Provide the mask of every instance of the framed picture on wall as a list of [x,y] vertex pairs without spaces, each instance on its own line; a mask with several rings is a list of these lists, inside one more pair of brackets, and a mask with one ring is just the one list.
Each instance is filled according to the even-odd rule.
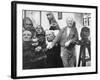
[[79,5],[75,5],[51,3],[30,2],[18,1],[12,1],[11,4],[11,37],[12,35],[11,42],[12,49],[11,56],[11,76],[13,79],[26,78],[44,77],[59,76],[75,75],[92,74],[96,74],[97,72],[97,22],[98,24],[97,17],[97,6]]

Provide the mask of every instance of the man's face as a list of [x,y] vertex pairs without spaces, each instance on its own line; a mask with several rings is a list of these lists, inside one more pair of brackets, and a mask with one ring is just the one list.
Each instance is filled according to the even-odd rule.
[[71,28],[73,25],[73,20],[71,19],[67,19],[67,26]]
[[32,24],[30,20],[28,19],[26,19],[24,24],[26,24],[24,26],[26,29],[32,27]]
[[29,31],[24,31],[23,34],[23,41],[30,41],[32,36],[32,33]]

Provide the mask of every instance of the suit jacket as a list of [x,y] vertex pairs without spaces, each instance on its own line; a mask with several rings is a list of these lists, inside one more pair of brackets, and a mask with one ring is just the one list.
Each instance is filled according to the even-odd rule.
[[58,35],[57,35],[52,44],[54,46],[58,41],[60,43],[61,47],[65,47],[65,42],[69,41],[69,40],[73,41],[70,43],[72,43],[77,40],[78,40],[78,33],[76,27],[72,27],[68,36],[67,35],[67,25],[66,27],[59,31]]

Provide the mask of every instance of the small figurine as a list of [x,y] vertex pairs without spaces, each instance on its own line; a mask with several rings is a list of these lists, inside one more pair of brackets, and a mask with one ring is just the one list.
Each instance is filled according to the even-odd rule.
[[35,34],[32,39],[32,48],[31,48],[33,55],[33,57],[31,61],[35,64],[32,65],[37,67],[35,68],[44,68],[46,65],[46,59],[47,55],[46,57],[44,50],[42,49],[44,49],[41,44],[40,45],[39,38],[35,35],[37,34]]
[[42,50],[45,50],[46,46],[45,33],[45,32],[42,26],[38,25],[36,28],[36,37],[38,38],[39,44],[42,48]]

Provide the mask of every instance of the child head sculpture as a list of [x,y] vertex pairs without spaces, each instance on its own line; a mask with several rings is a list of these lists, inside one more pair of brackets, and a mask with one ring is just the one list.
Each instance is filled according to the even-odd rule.
[[22,35],[23,37],[23,41],[31,41],[32,35],[32,33],[30,32],[31,31],[25,30]]

